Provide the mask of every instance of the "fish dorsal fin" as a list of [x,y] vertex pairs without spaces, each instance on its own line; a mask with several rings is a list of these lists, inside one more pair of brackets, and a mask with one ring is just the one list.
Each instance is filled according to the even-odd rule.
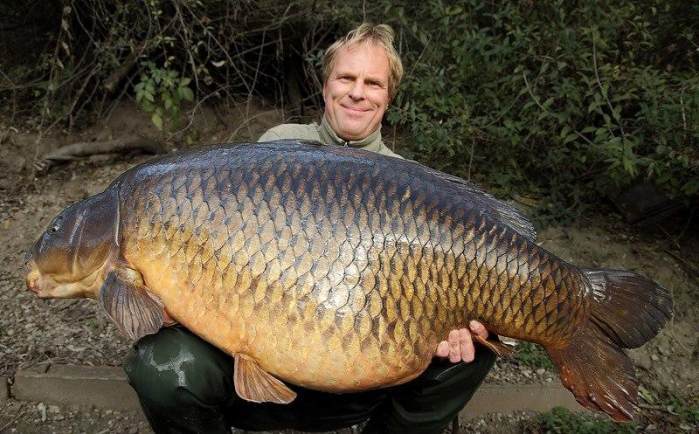
[[499,220],[518,233],[526,238],[530,241],[535,242],[537,234],[533,225],[525,215],[513,206],[505,202],[499,200],[482,190],[472,183],[461,178],[434,170],[426,167],[428,172],[445,180],[454,183],[461,192],[469,195],[470,199],[475,202],[488,214]]
[[283,404],[287,404],[291,402],[296,398],[297,394],[286,386],[285,384],[261,368],[257,362],[247,356],[240,354],[235,354],[234,378],[235,390],[238,396],[248,401],[257,403],[268,402]]
[[99,301],[109,317],[124,335],[135,341],[147,335],[156,333],[164,323],[164,308],[158,297],[150,293],[143,283],[141,276],[137,271],[127,268],[117,268],[109,272],[99,292]]

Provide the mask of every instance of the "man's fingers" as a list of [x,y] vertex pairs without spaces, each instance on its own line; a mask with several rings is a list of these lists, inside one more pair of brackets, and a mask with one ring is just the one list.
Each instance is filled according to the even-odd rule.
[[474,334],[484,339],[488,338],[488,332],[484,325],[477,321],[469,321],[469,328],[464,328],[456,330],[451,330],[446,341],[443,341],[438,344],[435,355],[439,357],[448,357],[453,364],[462,361],[469,363],[473,361],[475,357],[475,350],[473,336]]
[[448,337],[449,349],[449,360],[453,363],[459,362],[461,360],[461,356],[459,336],[459,330],[451,330]]
[[468,363],[473,361],[474,359],[475,352],[471,334],[468,329],[459,329],[459,333],[460,349],[461,351],[459,356],[461,360]]
[[469,322],[469,327],[472,333],[473,333],[482,337],[482,338],[487,339],[488,337],[488,332],[484,325],[477,321],[473,320]]
[[438,345],[435,355],[439,357],[447,357],[449,354],[449,343],[446,341],[441,341]]

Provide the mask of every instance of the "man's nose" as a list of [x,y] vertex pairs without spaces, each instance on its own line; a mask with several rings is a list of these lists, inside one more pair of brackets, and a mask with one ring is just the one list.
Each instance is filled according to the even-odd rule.
[[352,99],[357,100],[363,99],[365,95],[365,91],[364,84],[360,81],[362,80],[356,80],[353,84],[351,89],[349,95]]

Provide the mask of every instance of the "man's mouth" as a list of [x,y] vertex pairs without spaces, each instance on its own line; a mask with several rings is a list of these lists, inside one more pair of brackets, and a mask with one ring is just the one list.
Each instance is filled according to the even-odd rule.
[[356,107],[351,106],[341,105],[344,109],[350,111],[350,112],[361,113],[369,111],[369,109],[368,108]]

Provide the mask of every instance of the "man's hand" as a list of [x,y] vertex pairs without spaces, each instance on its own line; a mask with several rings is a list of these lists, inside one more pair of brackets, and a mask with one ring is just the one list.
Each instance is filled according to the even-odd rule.
[[472,333],[481,337],[487,340],[488,333],[485,327],[479,321],[470,321],[469,325],[469,329],[464,328],[456,330],[451,330],[447,340],[440,342],[435,353],[437,357],[448,357],[453,364],[462,361],[469,363],[473,361],[475,356],[475,351],[472,337]]

